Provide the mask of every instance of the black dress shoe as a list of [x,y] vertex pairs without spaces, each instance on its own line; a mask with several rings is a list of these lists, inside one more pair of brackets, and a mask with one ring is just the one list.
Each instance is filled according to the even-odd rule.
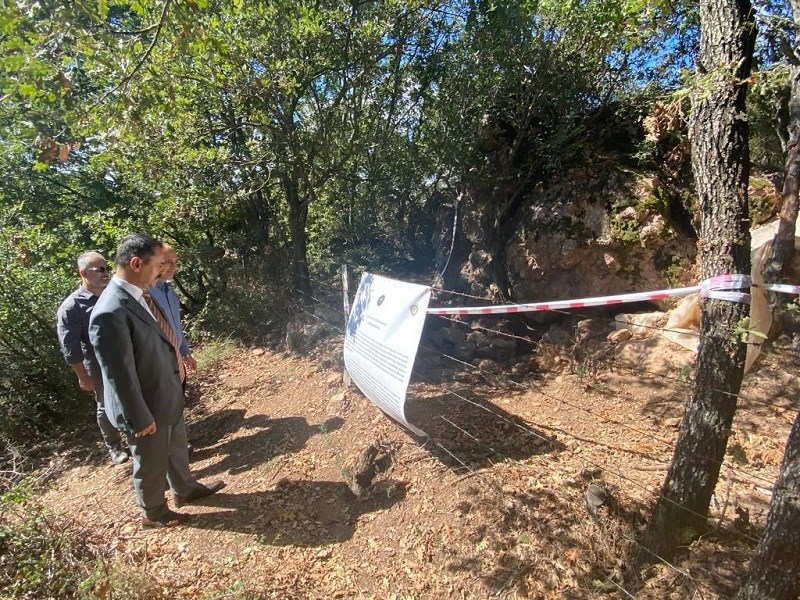
[[186,496],[174,495],[174,500],[176,507],[180,507],[188,503],[191,503],[214,494],[225,486],[225,483],[221,480],[217,480],[207,485],[197,484],[200,486]]
[[189,515],[175,512],[168,509],[162,516],[156,519],[149,519],[146,517],[142,517],[141,522],[141,526],[143,530],[148,530],[169,527],[184,523],[189,520]]

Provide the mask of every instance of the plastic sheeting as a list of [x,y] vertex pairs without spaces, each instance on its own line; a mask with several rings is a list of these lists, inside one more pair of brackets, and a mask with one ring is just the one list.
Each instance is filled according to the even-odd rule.
[[[670,313],[662,335],[671,341],[695,352],[699,346],[700,305],[698,293],[684,297]],[[750,322],[750,334],[745,365],[745,372],[749,371],[760,353],[761,346],[772,324],[772,315],[765,291],[758,288],[751,288]],[[778,225],[778,219],[763,226],[751,230],[751,277],[754,284],[765,283],[761,274],[766,257],[769,253]],[[796,254],[790,267],[791,271],[800,272],[800,220],[796,228],[795,246]]]

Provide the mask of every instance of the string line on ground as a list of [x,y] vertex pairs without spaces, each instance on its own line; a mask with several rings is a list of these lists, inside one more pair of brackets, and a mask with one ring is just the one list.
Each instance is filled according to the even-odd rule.
[[[484,406],[471,400],[456,392],[443,386],[438,385],[443,391],[491,414],[496,418],[513,425],[542,440],[552,444],[552,441],[521,425],[498,414]],[[460,458],[443,444],[441,440],[432,440],[435,445],[449,456],[465,469],[476,474],[481,474],[472,469],[467,462]],[[691,577],[691,575],[669,563],[656,555],[653,555],[659,560],[678,573],[692,581],[695,585],[699,586],[699,583]],[[673,504],[683,510],[686,510],[701,518],[705,517],[679,504],[673,500],[664,496],[665,500]],[[626,476],[622,476],[623,479],[646,492],[650,493],[649,489],[630,478]],[[343,328],[329,323],[307,311],[303,311],[310,316],[323,322],[344,333]],[[604,472],[606,467],[588,459],[585,456],[581,459]],[[736,533],[757,544],[759,540],[734,531]],[[492,449],[497,455],[502,457],[507,461],[513,461],[501,452]],[[492,447],[482,442],[475,436],[469,434],[469,436],[485,447]],[[628,536],[623,536],[630,542],[640,546],[638,542]],[[562,399],[554,398],[542,393],[541,390],[534,390],[546,397],[560,401]],[[457,426],[449,420],[444,419],[464,433],[466,433],[463,429]],[[419,377],[420,373],[414,373]],[[566,435],[572,435],[565,431]],[[520,464],[518,460],[513,462]],[[662,497],[661,493],[657,497]],[[471,366],[469,363],[463,363]]]
[[[594,417],[656,440],[667,447],[672,447],[672,442],[663,439],[652,433],[634,427],[612,418],[601,415],[585,407],[566,401],[562,398],[548,394],[538,387],[522,384],[511,379],[501,373],[499,376],[507,383],[518,388],[534,391],[547,398],[576,410],[582,411]],[[757,481],[766,486],[772,487],[775,483],[767,480],[740,467],[736,467],[734,471],[737,475],[737,482],[744,483],[751,481]],[[475,365],[458,359],[443,352],[439,352],[443,357],[474,370],[486,382],[492,384],[484,374],[480,372]],[[301,308],[304,313],[343,333],[343,327],[331,324],[318,316]],[[447,390],[450,394],[454,394],[463,401],[469,402],[483,410],[492,411],[457,394],[451,390]],[[500,419],[521,428],[520,424],[509,421],[500,415],[495,415]],[[564,431],[564,434],[579,441],[572,433]],[[647,459],[658,462],[656,458],[648,455],[644,455]],[[529,434],[542,437],[530,430],[526,430]],[[424,345],[424,348],[436,352],[436,350]],[[738,473],[743,473],[745,478],[738,477]],[[536,344],[531,340],[527,340],[531,343]],[[419,377],[420,373],[414,373]]]

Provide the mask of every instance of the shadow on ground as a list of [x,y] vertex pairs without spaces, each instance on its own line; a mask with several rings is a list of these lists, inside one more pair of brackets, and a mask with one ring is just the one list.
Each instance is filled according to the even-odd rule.
[[387,479],[376,484],[369,496],[363,499],[356,497],[344,482],[322,481],[295,481],[283,479],[272,491],[232,494],[222,492],[201,501],[204,505],[228,509],[200,515],[194,515],[188,526],[200,529],[221,530],[254,535],[257,542],[271,546],[295,546],[312,547],[345,542],[351,538],[355,530],[360,516],[371,512],[387,509],[404,499],[406,494],[404,483]]
[[565,446],[517,416],[511,414],[484,398],[471,393],[467,395],[448,393],[433,397],[419,398],[410,397],[406,402],[405,413],[408,421],[424,430],[430,437],[427,441],[423,438],[419,443],[437,459],[450,468],[480,469],[508,460],[522,460],[538,454],[561,451]]
[[582,589],[587,593],[563,597],[589,597],[601,590],[628,546],[627,536],[632,535],[639,511],[620,506],[614,499],[615,489],[608,485],[609,504],[593,515],[583,506],[583,493],[589,482],[598,481],[599,471],[584,470],[576,478],[555,482],[545,477],[504,483],[504,485],[486,485],[476,481],[461,492],[454,517],[461,525],[462,541],[441,558],[447,570],[456,573],[470,573],[491,591],[492,596],[549,597],[564,584],[573,590]]
[[[304,417],[284,417],[272,419],[265,415],[256,415],[245,417],[245,409],[229,409],[210,414],[188,424],[189,439],[194,448],[191,461],[201,461],[208,458],[219,458],[212,464],[192,471],[195,477],[202,478],[222,473],[236,474],[249,470],[282,454],[289,454],[301,451],[312,436],[331,432],[340,429],[344,420],[336,416],[316,425],[309,424]],[[225,439],[242,429],[252,431],[247,434]]]

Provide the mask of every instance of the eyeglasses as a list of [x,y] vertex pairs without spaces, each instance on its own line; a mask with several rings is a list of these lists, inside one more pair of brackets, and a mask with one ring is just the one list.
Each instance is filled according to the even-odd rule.
[[89,267],[85,269],[88,271],[92,271],[97,272],[102,274],[109,273],[111,269],[107,266],[100,266],[98,267]]

